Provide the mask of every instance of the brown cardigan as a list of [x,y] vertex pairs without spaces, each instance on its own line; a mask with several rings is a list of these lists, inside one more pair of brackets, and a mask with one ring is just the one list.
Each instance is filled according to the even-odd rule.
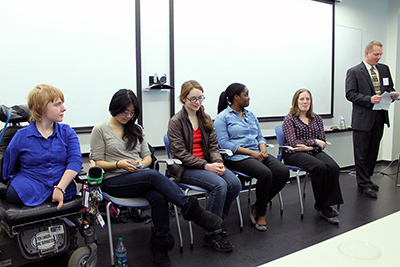
[[170,144],[170,153],[169,157],[181,160],[183,165],[174,164],[168,167],[169,171],[169,175],[179,181],[183,172],[185,167],[199,169],[203,169],[207,163],[213,163],[218,162],[223,163],[223,160],[220,154],[217,137],[215,129],[213,129],[211,133],[206,132],[199,117],[199,126],[202,134],[202,146],[205,159],[203,159],[193,156],[193,134],[192,125],[188,117],[188,114],[184,107],[180,111],[170,119],[167,133]]

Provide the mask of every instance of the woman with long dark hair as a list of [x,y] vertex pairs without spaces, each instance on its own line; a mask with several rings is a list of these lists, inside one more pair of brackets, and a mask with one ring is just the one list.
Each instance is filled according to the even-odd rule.
[[[202,103],[205,98],[203,94],[204,90],[198,82],[193,80],[183,83],[179,99],[183,105],[182,109],[169,120],[168,135],[170,143],[170,156],[182,161],[182,165],[172,165],[169,170],[170,175],[176,179],[188,184],[196,185],[206,189],[209,193],[206,204],[206,210],[210,211],[225,220],[229,213],[232,204],[240,192],[241,188],[241,184],[238,178],[229,170],[224,167],[223,160],[220,154],[218,145],[217,136],[211,118],[204,111]],[[204,242],[205,246],[211,247],[220,252],[227,252],[231,251],[233,246],[226,238],[227,236],[225,227],[222,225],[215,231],[206,231]]]
[[226,156],[225,165],[229,168],[243,173],[257,179],[256,190],[256,199],[255,204],[250,207],[249,216],[251,222],[258,231],[267,231],[266,213],[267,205],[274,196],[280,192],[285,185],[289,178],[289,171],[285,165],[267,152],[266,141],[262,135],[257,117],[250,111],[246,109],[250,102],[249,91],[245,85],[238,83],[233,83],[227,87],[225,91],[221,93],[218,106],[218,114],[214,122],[218,137],[218,141],[221,148],[229,149],[235,154],[232,156]]
[[113,95],[109,106],[109,110],[112,117],[107,121],[94,127],[91,136],[91,159],[105,171],[103,178],[102,190],[115,197],[132,197],[143,196],[148,199],[152,206],[152,218],[155,228],[149,244],[154,257],[155,266],[170,266],[170,260],[167,253],[174,247],[174,239],[170,232],[169,221],[170,217],[168,201],[182,208],[184,218],[192,221],[209,231],[218,229],[222,221],[219,217],[204,210],[194,197],[185,196],[180,188],[172,181],[157,171],[148,167],[152,162],[151,156],[143,129],[140,125],[134,123],[140,114],[139,103],[133,91],[126,89],[121,89]]

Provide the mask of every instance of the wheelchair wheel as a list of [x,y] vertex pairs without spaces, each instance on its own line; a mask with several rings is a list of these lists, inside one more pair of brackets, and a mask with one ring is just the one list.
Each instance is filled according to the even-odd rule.
[[[82,267],[85,265],[84,264],[89,257],[90,253],[90,249],[86,246],[85,246],[77,249],[71,256],[68,263],[68,267]],[[96,267],[97,263],[97,255],[95,255],[95,257],[92,262],[85,266],[93,267]]]

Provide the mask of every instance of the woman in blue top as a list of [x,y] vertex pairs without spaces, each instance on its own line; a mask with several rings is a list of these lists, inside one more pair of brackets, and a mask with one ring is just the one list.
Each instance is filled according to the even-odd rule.
[[289,171],[286,166],[274,157],[267,153],[266,142],[262,135],[257,118],[251,111],[245,109],[249,104],[249,91],[244,84],[234,83],[227,87],[225,91],[221,93],[218,106],[218,115],[215,120],[214,124],[217,132],[218,140],[220,147],[224,149],[230,149],[235,155],[226,158],[225,165],[230,169],[238,171],[246,174],[257,179],[256,192],[256,202],[251,208],[249,214],[250,220],[257,230],[262,231],[267,231],[266,218],[266,211],[267,205],[274,196],[280,192],[288,180],[289,176]]
[[[57,210],[63,206],[63,201],[71,198],[76,195],[76,186],[72,181],[81,168],[82,162],[79,141],[75,131],[68,125],[62,123],[65,110],[64,104],[64,94],[54,86],[42,84],[35,87],[28,95],[28,106],[30,110],[31,122],[28,127],[19,130],[12,139],[5,152],[3,164],[3,179],[10,179],[6,194],[7,203],[24,204],[28,206],[36,206],[47,200],[58,202]],[[16,168],[19,159],[20,168]]]

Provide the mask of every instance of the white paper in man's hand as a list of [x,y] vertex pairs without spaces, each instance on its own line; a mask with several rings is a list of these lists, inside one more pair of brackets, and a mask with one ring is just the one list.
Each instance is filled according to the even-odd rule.
[[382,96],[380,103],[375,104],[373,108],[373,110],[388,110],[390,106],[391,102],[392,104],[391,94],[385,91],[381,96]]

